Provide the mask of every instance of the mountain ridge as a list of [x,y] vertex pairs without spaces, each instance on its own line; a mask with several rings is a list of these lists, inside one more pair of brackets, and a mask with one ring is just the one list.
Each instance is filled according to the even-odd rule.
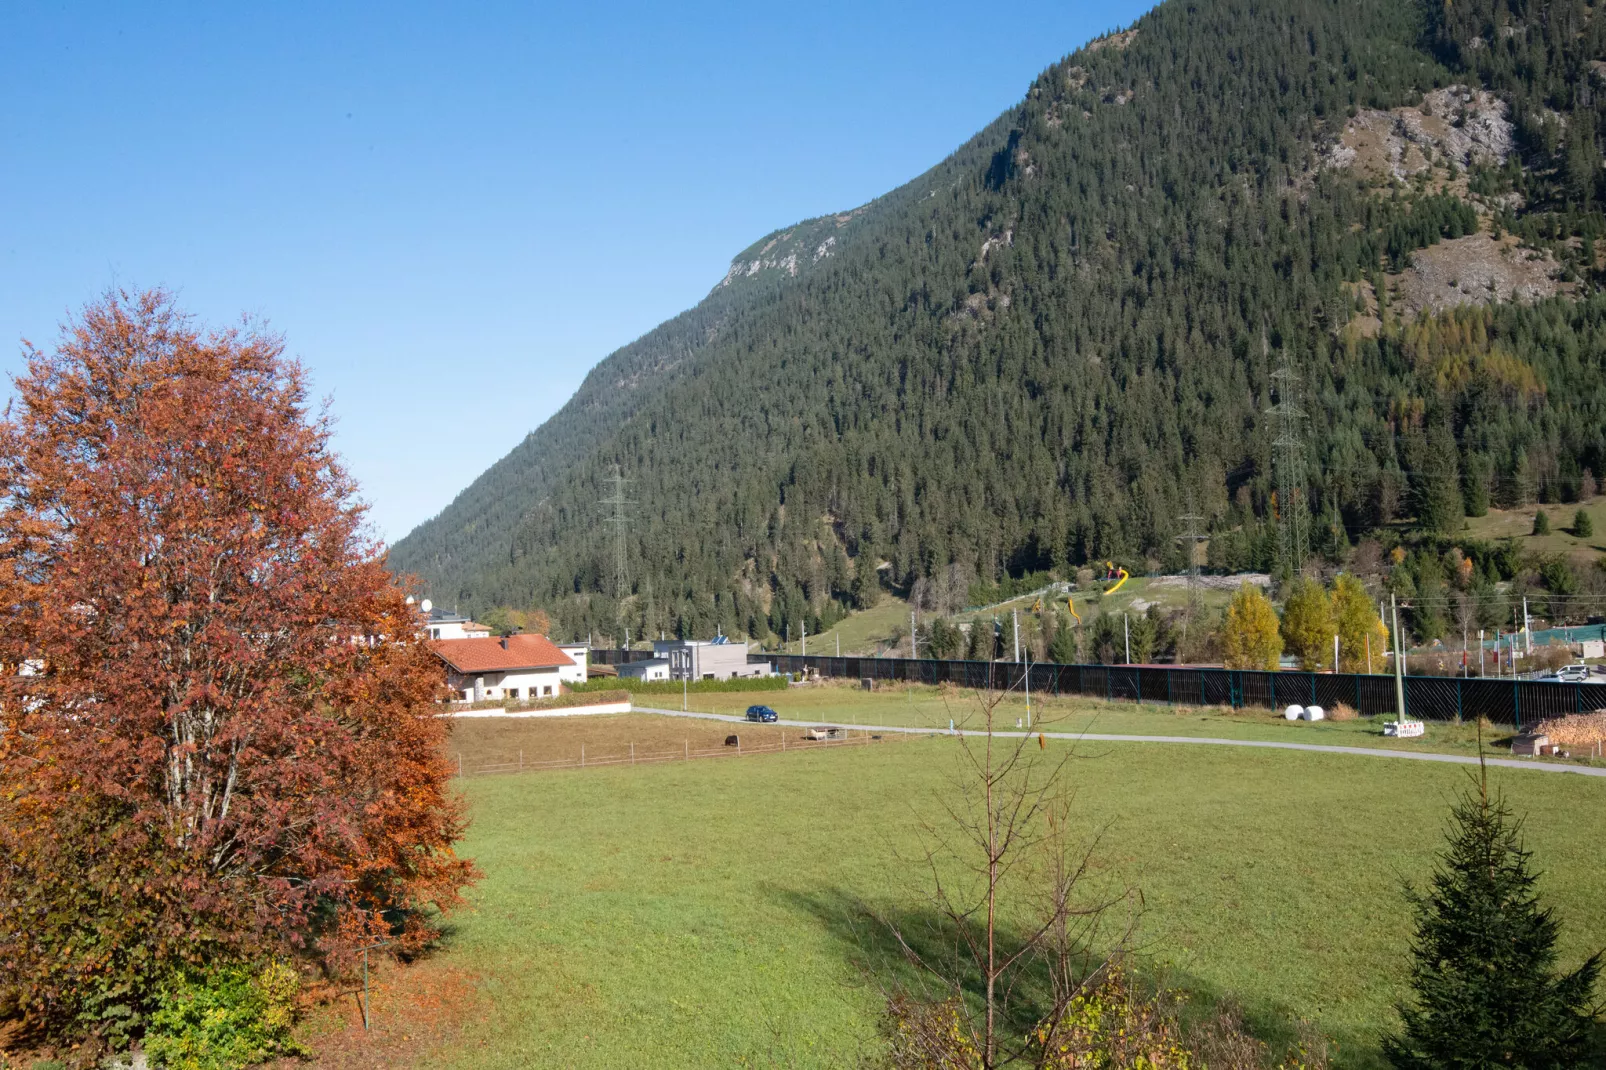
[[[1549,28],[1586,7],[1557,0],[1525,32],[1501,38],[1488,28],[1507,6],[1486,0],[1455,8],[1321,0],[1168,0],[1103,47],[1080,49],[1038,75],[1022,100],[932,169],[867,205],[839,229],[831,215],[772,232],[744,251],[707,299],[602,362],[563,411],[392,552],[395,565],[421,574],[432,593],[470,607],[542,605],[565,632],[772,634],[791,622],[820,623],[885,583],[903,589],[957,567],[983,579],[1110,558],[1142,567],[1178,564],[1179,515],[1202,512],[1221,567],[1267,567],[1274,502],[1267,421],[1273,365],[1285,355],[1301,368],[1311,410],[1309,507],[1324,553],[1338,554],[1349,535],[1426,515],[1451,490],[1469,505],[1563,487],[1604,463],[1601,306],[1583,248],[1601,230],[1599,174],[1578,171],[1580,130],[1601,120],[1593,105],[1557,96],[1602,45],[1598,22],[1571,38]],[[1442,153],[1403,180],[1322,163],[1355,114],[1420,106],[1424,92],[1469,81],[1510,101],[1520,166],[1462,168]],[[1574,276],[1575,296],[1407,321],[1396,297],[1420,249],[1495,231]],[[599,502],[616,465],[639,501],[626,544],[629,586],[620,605]],[[1575,118],[1566,132],[1534,116],[1553,103]],[[1481,33],[1503,44],[1468,53],[1456,43]],[[1557,384],[1542,406],[1520,383]],[[804,264],[832,227],[843,239]],[[1378,330],[1358,331],[1371,299]]]

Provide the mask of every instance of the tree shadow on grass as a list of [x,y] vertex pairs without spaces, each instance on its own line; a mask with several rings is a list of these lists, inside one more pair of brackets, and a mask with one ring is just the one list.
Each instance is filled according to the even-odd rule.
[[[846,965],[849,985],[869,989],[882,999],[895,992],[906,992],[923,999],[940,999],[955,994],[928,971],[916,966],[916,958],[958,981],[966,1002],[978,1007],[984,999],[984,980],[964,949],[964,936],[949,919],[919,903],[870,903],[840,888],[810,891],[778,890],[778,898],[791,909],[814,917],[834,939]],[[1163,991],[1181,994],[1180,1017],[1186,1029],[1229,1015],[1239,1015],[1246,1030],[1277,1055],[1294,1051],[1301,1040],[1301,1017],[1296,1009],[1274,1000],[1242,1000],[1200,975],[1158,963],[1150,949],[1140,948],[1123,956],[1126,969],[1150,992]],[[1046,1012],[1051,991],[1045,967],[1039,963],[1025,971],[1012,990],[1004,1012],[1005,1030],[1023,1036]],[[1351,1070],[1384,1070],[1387,1066],[1375,1035],[1350,1030],[1322,1031],[1332,1048],[1333,1065]],[[1019,946],[1020,930],[1000,924],[997,934],[1001,947]],[[1089,949],[1084,956],[1090,970],[1105,959],[1098,949]]]

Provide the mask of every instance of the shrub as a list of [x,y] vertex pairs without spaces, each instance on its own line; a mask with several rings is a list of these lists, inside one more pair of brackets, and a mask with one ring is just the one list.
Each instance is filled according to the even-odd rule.
[[1327,712],[1328,719],[1335,721],[1352,721],[1358,718],[1358,711],[1347,703],[1339,702]]
[[628,677],[600,678],[572,688],[575,693],[588,694],[621,690],[633,694],[681,695],[684,687],[690,694],[760,691],[785,691],[790,679],[784,675],[767,677],[752,677],[725,681],[711,680],[693,681],[686,685],[679,681],[648,681]]
[[1573,524],[1573,534],[1580,538],[1588,538],[1593,536],[1593,522],[1587,511],[1581,508],[1575,513]]
[[168,1070],[237,1070],[275,1056],[308,1054],[292,1037],[300,981],[294,969],[284,962],[273,962],[256,974],[242,966],[221,970],[210,977],[184,976],[162,987],[145,1039],[144,1049],[152,1064]]
[[1538,510],[1535,515],[1532,530],[1532,534],[1538,536],[1548,535],[1551,531],[1550,523],[1547,515],[1542,510]]
[[576,686],[571,693],[525,701],[505,700],[487,700],[463,704],[452,704],[455,711],[497,710],[520,711],[555,709],[627,701],[630,696],[628,691],[616,685],[606,688],[586,686]]

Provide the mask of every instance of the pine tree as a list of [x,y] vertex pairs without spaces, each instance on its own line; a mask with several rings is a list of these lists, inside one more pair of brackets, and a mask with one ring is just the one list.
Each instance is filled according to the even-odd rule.
[[1593,522],[1586,510],[1580,508],[1575,515],[1573,523],[1573,535],[1579,538],[1590,538],[1593,534]]
[[1550,523],[1547,515],[1543,510],[1538,510],[1535,515],[1532,530],[1532,534],[1538,536],[1548,535],[1551,531]]
[[1555,973],[1558,924],[1551,908],[1540,906],[1530,854],[1520,843],[1521,826],[1501,797],[1490,798],[1485,774],[1476,791],[1466,792],[1453,809],[1447,848],[1440,856],[1427,893],[1407,892],[1417,915],[1410,983],[1415,998],[1398,1008],[1405,1028],[1383,1045],[1388,1059],[1399,1070],[1502,1067],[1560,1070],[1584,1064],[1593,1050],[1591,994],[1603,962],[1599,951],[1571,973]]

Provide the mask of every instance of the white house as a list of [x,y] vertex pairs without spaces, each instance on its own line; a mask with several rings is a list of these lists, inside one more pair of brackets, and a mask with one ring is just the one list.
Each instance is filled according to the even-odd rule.
[[448,685],[455,693],[455,700],[467,702],[538,699],[562,694],[564,684],[585,679],[585,667],[545,637],[538,635],[515,635],[497,639],[486,637],[430,640],[429,646],[448,666]]

